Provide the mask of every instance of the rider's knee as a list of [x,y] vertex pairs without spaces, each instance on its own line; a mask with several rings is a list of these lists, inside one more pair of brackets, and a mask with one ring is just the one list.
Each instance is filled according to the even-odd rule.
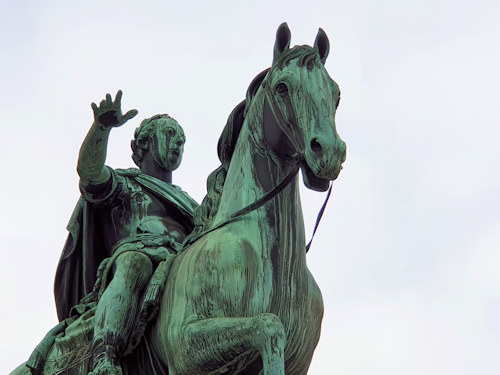
[[130,252],[125,252],[117,257],[115,264],[116,269],[115,271],[115,275],[118,273],[124,273],[126,276],[126,278],[136,278],[140,281],[146,282],[151,276],[153,272],[153,266],[152,262],[148,256],[142,253],[129,251]]

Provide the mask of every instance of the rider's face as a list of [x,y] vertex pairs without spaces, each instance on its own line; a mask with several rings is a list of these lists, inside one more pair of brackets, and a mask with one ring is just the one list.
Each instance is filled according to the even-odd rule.
[[162,125],[158,127],[154,133],[151,134],[150,151],[156,163],[167,170],[172,171],[178,168],[182,160],[183,150],[185,139],[182,129],[175,128]]

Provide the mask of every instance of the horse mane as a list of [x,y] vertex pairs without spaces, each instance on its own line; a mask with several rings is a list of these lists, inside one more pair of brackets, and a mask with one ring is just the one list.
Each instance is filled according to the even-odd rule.
[[252,81],[247,90],[246,99],[239,103],[230,114],[218,142],[217,151],[221,165],[210,174],[207,179],[207,193],[199,207],[195,210],[194,217],[194,222],[195,226],[193,232],[186,237],[185,244],[194,242],[205,231],[209,229],[217,212],[219,206],[226,177],[235,147],[243,124],[253,99],[265,78],[271,69],[280,69],[289,64],[291,60],[297,59],[297,66],[302,67],[306,66],[309,70],[314,66],[318,66],[321,62],[320,58],[316,50],[308,45],[303,46],[296,46],[283,53],[278,60],[273,63],[273,67],[265,70],[258,74]]
[[201,204],[194,212],[194,222],[195,226],[193,230],[187,237],[184,243],[188,244],[195,241],[199,235],[209,228],[213,221],[218,209],[226,177],[232,157],[247,111],[250,106],[252,100],[270,69],[266,69],[255,77],[252,81],[247,90],[246,98],[235,107],[230,114],[218,142],[217,149],[218,155],[221,165],[210,174],[207,179],[207,193]]

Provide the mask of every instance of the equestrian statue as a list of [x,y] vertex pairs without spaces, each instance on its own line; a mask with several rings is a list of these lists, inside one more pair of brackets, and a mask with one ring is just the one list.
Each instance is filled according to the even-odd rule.
[[[90,160],[79,168],[82,194],[89,197],[76,214],[88,218],[88,210],[100,210],[95,202],[87,209],[92,198],[109,208],[117,198],[126,206],[132,202],[146,212],[126,222],[127,232],[109,226],[115,237],[103,240],[113,245],[89,268],[83,259],[74,262],[85,272],[94,275],[74,286],[60,263],[56,280],[62,280],[58,311],[61,322],[51,330],[26,363],[18,367],[12,374],[159,374],[182,375],[226,374],[252,375],[302,375],[307,373],[320,333],[323,311],[321,292],[306,264],[307,249],[299,191],[299,170],[308,189],[326,192],[339,174],[346,156],[346,146],[336,131],[335,116],[340,98],[339,88],[324,68],[330,46],[326,34],[319,28],[313,47],[306,45],[290,48],[290,30],[285,22],[277,30],[272,66],[256,76],[247,90],[246,99],[233,109],[216,147],[221,164],[207,179],[207,194],[199,206],[178,188],[171,186],[171,172],[180,162],[183,133],[167,118],[147,119],[160,124],[134,147],[143,148],[144,162],[165,167],[166,174],[150,173],[139,163],[140,172],[115,170],[104,166],[105,152],[101,145],[112,127],[119,126],[135,115],[135,110],[121,114],[120,91],[113,102],[109,94],[100,106],[93,105],[96,120],[85,142]],[[121,283],[128,284],[131,305],[114,304],[122,295],[107,291]],[[123,309],[121,328],[114,328],[113,308]],[[102,220],[94,220],[91,234],[98,232]],[[68,290],[75,291],[66,303],[63,297]],[[141,280],[129,283],[130,275]],[[157,192],[152,184],[161,185]],[[81,245],[68,244],[71,249]],[[143,271],[128,271],[134,267]]]

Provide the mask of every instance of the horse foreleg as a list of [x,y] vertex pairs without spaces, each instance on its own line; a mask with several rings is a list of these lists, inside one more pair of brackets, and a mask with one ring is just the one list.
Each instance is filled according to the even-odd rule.
[[[173,348],[173,363],[168,365],[176,375],[210,373],[231,365],[237,362],[241,357],[254,351],[259,351],[263,364],[263,375],[284,375],[284,350],[286,339],[283,324],[275,314],[262,314],[254,317],[234,318],[213,318],[200,320],[188,323],[183,326],[177,339],[181,345]],[[179,356],[179,348],[182,348],[183,355]]]

